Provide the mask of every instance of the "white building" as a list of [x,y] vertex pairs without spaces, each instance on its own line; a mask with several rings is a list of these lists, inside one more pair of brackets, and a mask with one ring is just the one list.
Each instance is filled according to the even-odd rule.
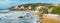
[[54,9],[51,8],[47,10],[49,11],[47,12],[50,12]]
[[27,7],[30,9],[31,9],[31,6]]
[[23,9],[24,9],[24,6],[19,7]]
[[19,7],[17,6],[14,8],[17,9]]
[[60,4],[53,4],[53,6],[58,6]]

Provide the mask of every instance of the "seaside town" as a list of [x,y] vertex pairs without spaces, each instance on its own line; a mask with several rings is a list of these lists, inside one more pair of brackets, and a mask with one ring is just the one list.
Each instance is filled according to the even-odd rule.
[[12,11],[30,11],[34,14],[38,14],[36,15],[40,18],[38,18],[40,22],[47,23],[60,23],[60,4],[54,4],[50,3],[52,4],[48,3],[32,3],[28,4],[24,4],[16,6],[13,6],[9,9]]
[[0,0],[0,23],[60,23],[60,0]]

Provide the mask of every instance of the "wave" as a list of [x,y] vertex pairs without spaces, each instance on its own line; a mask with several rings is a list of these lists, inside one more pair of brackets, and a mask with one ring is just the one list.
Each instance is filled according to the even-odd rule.
[[0,10],[0,13],[5,13],[9,12],[9,10]]
[[[5,14],[1,14],[1,18],[0,16],[1,20],[0,18],[0,23],[33,23],[39,20],[37,18],[37,15],[32,14],[32,12],[22,11],[21,11],[12,11],[10,12]],[[22,17],[24,18],[17,18],[19,17],[23,16]],[[4,9],[4,11],[5,11],[5,10]],[[32,18],[31,19],[31,17],[32,17]]]

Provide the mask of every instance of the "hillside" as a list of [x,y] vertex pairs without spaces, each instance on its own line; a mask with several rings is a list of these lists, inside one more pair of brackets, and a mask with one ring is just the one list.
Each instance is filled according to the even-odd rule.
[[12,6],[10,9],[10,10],[17,11],[24,11],[28,10],[33,11],[43,11],[45,13],[49,13],[56,14],[60,14],[60,4],[55,5],[57,4],[47,3],[31,3],[27,4],[24,4],[16,6]]

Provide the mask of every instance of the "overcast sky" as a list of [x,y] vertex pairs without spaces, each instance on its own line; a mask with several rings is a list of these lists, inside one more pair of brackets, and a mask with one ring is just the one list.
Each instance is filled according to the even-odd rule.
[[8,8],[12,6],[16,6],[21,4],[30,3],[36,3],[40,2],[45,3],[60,3],[60,0],[0,0],[0,9],[4,9]]

